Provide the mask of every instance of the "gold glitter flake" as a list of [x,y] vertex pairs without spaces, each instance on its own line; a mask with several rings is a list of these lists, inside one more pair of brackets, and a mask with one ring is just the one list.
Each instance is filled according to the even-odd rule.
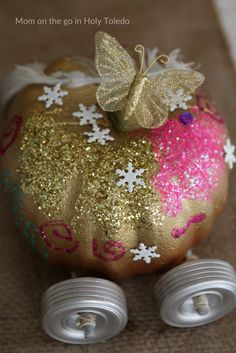
[[[163,218],[159,211],[160,205],[157,195],[153,190],[149,182],[157,167],[150,141],[143,138],[133,138],[129,137],[107,143],[103,146],[98,143],[88,144],[87,139],[82,133],[79,126],[74,127],[73,132],[62,126],[55,124],[55,112],[50,112],[43,115],[35,114],[29,117],[25,124],[20,163],[21,181],[23,191],[31,196],[42,213],[47,217],[52,218],[63,215],[63,219],[71,223],[73,230],[78,229],[79,225],[91,223],[100,229],[105,229],[106,234],[116,232],[125,224],[133,229],[142,223],[149,224],[162,222]],[[146,186],[136,186],[133,192],[127,192],[126,187],[120,187],[116,185],[118,178],[116,169],[125,169],[129,161],[133,163],[134,168],[144,168],[142,176]]]

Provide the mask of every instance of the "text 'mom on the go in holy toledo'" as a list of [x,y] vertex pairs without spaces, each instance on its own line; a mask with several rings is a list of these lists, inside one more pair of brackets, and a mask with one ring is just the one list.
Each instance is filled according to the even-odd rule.
[[15,20],[15,24],[26,25],[61,25],[65,26],[76,25],[94,25],[99,26],[103,24],[106,25],[129,25],[130,23],[130,19],[124,17],[120,18],[112,17],[105,17],[101,18],[95,17],[87,17],[79,18],[81,17],[67,18],[58,18],[54,17],[46,18],[32,18],[16,17]]

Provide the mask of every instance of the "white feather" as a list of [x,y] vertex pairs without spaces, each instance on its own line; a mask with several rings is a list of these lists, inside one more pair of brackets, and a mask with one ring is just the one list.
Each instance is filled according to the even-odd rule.
[[[191,69],[195,66],[194,62],[183,62],[183,57],[182,57],[180,49],[176,49],[172,50],[168,55],[169,59],[168,63],[166,65],[162,65],[157,62],[151,67],[149,73],[148,71],[148,76],[152,76],[159,72],[163,70],[170,69]],[[147,49],[147,53],[144,67],[147,68],[155,59],[158,55],[160,53],[158,48],[155,47],[151,49]]]
[[44,71],[46,65],[42,63],[36,63],[34,64],[28,64],[23,66],[17,65],[15,67],[6,77],[1,80],[0,85],[0,91],[1,103],[5,104],[11,98],[18,92],[26,86],[30,84],[37,84],[54,85],[58,83],[64,84],[68,87],[78,87],[83,86],[89,84],[93,84],[100,83],[100,77],[95,77],[89,76],[79,71],[75,71],[67,72],[58,71],[50,75],[46,75]]

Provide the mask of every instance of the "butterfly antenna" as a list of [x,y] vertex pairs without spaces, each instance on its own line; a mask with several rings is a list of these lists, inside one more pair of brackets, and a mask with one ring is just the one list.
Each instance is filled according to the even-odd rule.
[[152,62],[147,68],[143,74],[144,75],[148,72],[155,62],[158,60],[163,64],[166,64],[164,65],[168,64],[169,60],[169,57],[167,55],[163,54],[160,55],[152,61]]
[[141,74],[143,69],[144,61],[145,53],[145,49],[143,45],[139,44],[137,46],[136,44],[135,51],[138,52],[140,55],[139,54],[140,58],[140,69],[139,73]]

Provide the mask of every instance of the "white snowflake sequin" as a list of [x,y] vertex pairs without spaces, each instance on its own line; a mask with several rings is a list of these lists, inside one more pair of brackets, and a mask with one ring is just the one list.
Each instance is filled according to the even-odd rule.
[[123,178],[117,181],[117,186],[123,186],[123,185],[127,186],[129,192],[132,192],[135,186],[135,184],[138,185],[144,186],[145,184],[142,178],[139,178],[140,176],[144,171],[144,169],[143,168],[137,169],[135,170],[132,165],[133,164],[129,162],[128,164],[128,168],[124,170],[118,169],[116,170],[116,174],[117,174]]
[[44,86],[43,88],[44,94],[37,99],[40,101],[44,101],[45,103],[46,108],[47,108],[51,107],[54,103],[61,106],[63,105],[63,101],[62,101],[61,97],[68,95],[68,92],[61,89],[61,84],[59,83],[52,87]]
[[133,257],[133,261],[143,260],[144,261],[148,264],[150,263],[153,258],[159,258],[160,256],[160,254],[156,253],[157,247],[158,246],[154,246],[148,247],[144,244],[142,243],[140,243],[138,247],[139,248],[130,249],[130,252],[136,256]]
[[225,156],[225,162],[228,163],[230,169],[234,168],[233,167],[233,164],[236,163],[236,156],[234,154],[235,150],[235,146],[231,144],[231,143],[230,139],[227,139],[226,143],[223,148],[224,148]]
[[80,119],[80,120],[79,124],[82,126],[87,125],[92,125],[92,132],[84,132],[83,134],[87,136],[88,136],[88,143],[97,142],[101,144],[101,145],[105,145],[106,141],[111,141],[115,139],[110,135],[110,129],[101,129],[97,124],[96,120],[100,118],[104,118],[102,114],[96,112],[96,105],[92,105],[88,107],[87,107],[83,104],[79,104],[79,106],[80,110],[72,113],[72,115]]
[[103,115],[99,113],[96,112],[96,105],[92,105],[89,107],[87,107],[83,104],[79,104],[79,111],[73,112],[73,116],[78,118],[80,119],[79,123],[81,126],[90,124],[92,125],[96,124],[96,120],[103,117]]
[[93,131],[91,132],[84,132],[84,135],[86,135],[89,137],[88,140],[89,143],[93,142],[97,142],[96,141],[102,145],[103,145],[109,140],[114,140],[114,139],[110,134],[109,136],[110,130],[111,129],[101,129],[95,124],[93,127]]
[[167,93],[166,102],[168,104],[170,112],[173,112],[175,109],[180,108],[186,110],[188,107],[186,103],[188,101],[192,99],[192,96],[190,95],[184,95],[184,90],[180,88],[176,92],[170,91]]

